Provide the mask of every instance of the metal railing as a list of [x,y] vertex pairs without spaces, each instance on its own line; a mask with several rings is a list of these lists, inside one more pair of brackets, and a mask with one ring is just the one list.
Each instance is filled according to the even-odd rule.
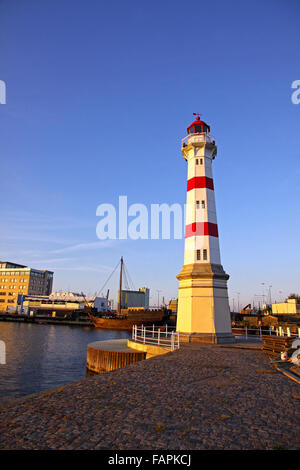
[[234,328],[233,326],[232,331],[234,336],[240,336],[244,337],[248,340],[248,336],[253,337],[257,336],[261,339],[263,335],[278,336],[284,336],[289,337],[300,338],[300,328],[297,329],[298,333],[291,333],[290,327],[286,327],[286,332],[283,327],[274,328],[270,327],[248,328],[249,327],[242,328],[238,327]]
[[195,133],[193,134],[189,134],[184,138],[182,140],[182,147],[186,146],[187,145],[189,140],[190,140],[191,138],[193,143],[202,142],[207,142],[209,143],[216,142],[216,138],[208,133]]
[[156,346],[158,346],[169,349],[173,351],[180,348],[180,340],[179,333],[175,331],[173,327],[168,327],[167,325],[164,327],[155,327],[154,325],[150,327],[140,326],[134,325],[132,329],[132,340],[135,342]]

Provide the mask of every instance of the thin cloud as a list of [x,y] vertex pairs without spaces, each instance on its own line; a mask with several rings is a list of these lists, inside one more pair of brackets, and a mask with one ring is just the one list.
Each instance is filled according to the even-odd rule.
[[56,267],[55,270],[58,271],[82,271],[97,272],[110,271],[114,268],[102,265],[97,266],[99,267],[86,266],[82,266],[64,267]]
[[80,251],[85,251],[110,247],[116,245],[117,241],[115,240],[108,240],[104,241],[99,241],[95,242],[83,243],[73,245],[52,251],[52,253],[56,253],[56,254],[69,252]]

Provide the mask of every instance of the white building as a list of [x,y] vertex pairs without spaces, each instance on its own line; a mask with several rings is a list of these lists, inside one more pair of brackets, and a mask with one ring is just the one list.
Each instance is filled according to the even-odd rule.
[[104,312],[110,310],[110,304],[109,300],[105,297],[99,297],[95,296],[89,297],[84,297],[81,293],[67,292],[54,292],[49,296],[49,300],[55,300],[59,301],[72,302],[85,303],[86,300],[90,307],[97,309],[98,312]]

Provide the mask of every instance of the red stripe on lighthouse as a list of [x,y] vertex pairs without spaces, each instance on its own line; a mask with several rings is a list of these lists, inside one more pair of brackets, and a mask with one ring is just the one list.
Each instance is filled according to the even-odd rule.
[[205,176],[202,176],[198,177],[194,177],[188,180],[187,183],[187,191],[198,188],[207,188],[213,190],[214,190],[214,188],[213,179]]
[[198,222],[190,224],[186,225],[185,238],[187,238],[193,236],[199,236],[207,235],[215,237],[218,237],[218,225],[210,222]]

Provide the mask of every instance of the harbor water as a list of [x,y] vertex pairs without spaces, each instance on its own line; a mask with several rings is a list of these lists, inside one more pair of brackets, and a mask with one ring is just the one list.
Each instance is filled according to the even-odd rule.
[[6,364],[0,364],[0,402],[7,399],[12,399],[39,392],[61,385],[85,378],[86,374],[86,364],[87,344],[94,341],[129,338],[131,332],[112,330],[102,330],[89,327],[50,325],[28,324],[9,322],[0,322],[0,340],[5,341],[6,351]]

